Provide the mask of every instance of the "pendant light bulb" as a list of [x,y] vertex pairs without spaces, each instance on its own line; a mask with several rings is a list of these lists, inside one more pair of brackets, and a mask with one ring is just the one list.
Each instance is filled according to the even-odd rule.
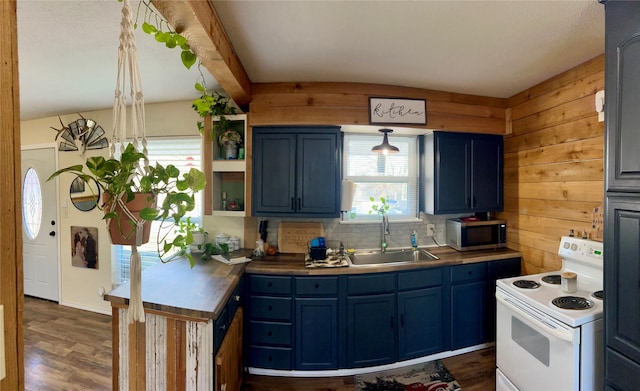
[[393,131],[392,129],[385,128],[377,130],[383,134],[383,140],[382,144],[377,145],[372,148],[372,152],[381,154],[385,155],[389,154],[398,153],[399,149],[394,146],[389,144],[388,139],[388,133],[392,133]]

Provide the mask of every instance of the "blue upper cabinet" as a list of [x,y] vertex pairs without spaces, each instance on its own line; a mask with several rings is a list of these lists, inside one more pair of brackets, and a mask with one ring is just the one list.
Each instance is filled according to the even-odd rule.
[[607,157],[605,177],[605,190],[610,191],[628,191],[637,192],[640,187],[640,155],[638,151],[640,143],[640,78],[638,71],[640,64],[640,24],[637,19],[640,15],[640,5],[633,1],[607,1],[605,5],[606,15],[606,48],[605,53],[606,71],[605,75],[606,97],[606,143]]
[[281,216],[294,215],[300,217],[339,217],[340,196],[341,140],[339,127],[327,126],[323,127],[253,127],[253,160],[252,203],[254,216]]
[[434,132],[425,136],[421,148],[421,194],[422,210],[430,214],[467,213],[500,211],[504,208],[503,193],[503,137],[498,135]]

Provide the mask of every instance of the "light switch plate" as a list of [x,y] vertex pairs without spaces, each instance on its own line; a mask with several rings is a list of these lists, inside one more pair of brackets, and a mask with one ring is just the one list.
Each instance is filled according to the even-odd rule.
[[3,305],[0,305],[0,380],[4,379],[6,375],[5,359],[4,338],[4,309]]

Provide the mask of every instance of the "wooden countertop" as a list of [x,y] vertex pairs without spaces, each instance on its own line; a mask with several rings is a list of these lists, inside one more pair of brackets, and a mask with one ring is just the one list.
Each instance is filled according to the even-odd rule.
[[[144,270],[142,274],[142,297],[144,308],[187,317],[205,319],[217,319],[227,301],[243,275],[246,264],[229,265],[213,260],[205,261],[197,260],[192,270],[187,259],[180,259],[169,263],[155,265]],[[111,302],[113,306],[128,306],[129,302],[130,286],[127,282],[105,295],[104,299]]]
[[[521,257],[521,253],[510,249],[486,250],[459,252],[449,247],[429,247],[429,251],[440,258],[439,260],[420,261],[403,264],[392,264],[369,266],[354,266],[334,268],[304,268],[304,254],[282,254],[255,259],[251,262],[231,266],[213,260],[197,262],[192,270],[187,259],[182,259],[150,267],[144,270],[142,276],[142,296],[144,308],[170,314],[205,320],[218,318],[230,296],[245,272],[257,274],[306,275],[325,275],[358,274],[405,270],[440,266],[472,263]],[[104,299],[111,302],[113,306],[128,306],[130,286],[127,282],[105,295]]]
[[304,259],[304,254],[282,254],[255,259],[247,265],[245,272],[255,274],[313,275],[325,275],[358,274],[416,269],[420,268],[472,263],[507,259],[521,256],[520,252],[506,248],[494,250],[480,250],[461,252],[455,250],[447,246],[425,248],[430,252],[440,258],[439,260],[430,260],[407,263],[343,267],[331,268],[305,268]]

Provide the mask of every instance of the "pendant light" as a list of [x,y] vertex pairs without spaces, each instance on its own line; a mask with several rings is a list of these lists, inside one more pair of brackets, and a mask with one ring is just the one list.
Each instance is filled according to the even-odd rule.
[[398,148],[389,144],[388,139],[388,133],[392,133],[393,131],[392,129],[385,128],[377,130],[384,134],[382,144],[374,146],[371,151],[373,152],[385,155],[399,152]]

